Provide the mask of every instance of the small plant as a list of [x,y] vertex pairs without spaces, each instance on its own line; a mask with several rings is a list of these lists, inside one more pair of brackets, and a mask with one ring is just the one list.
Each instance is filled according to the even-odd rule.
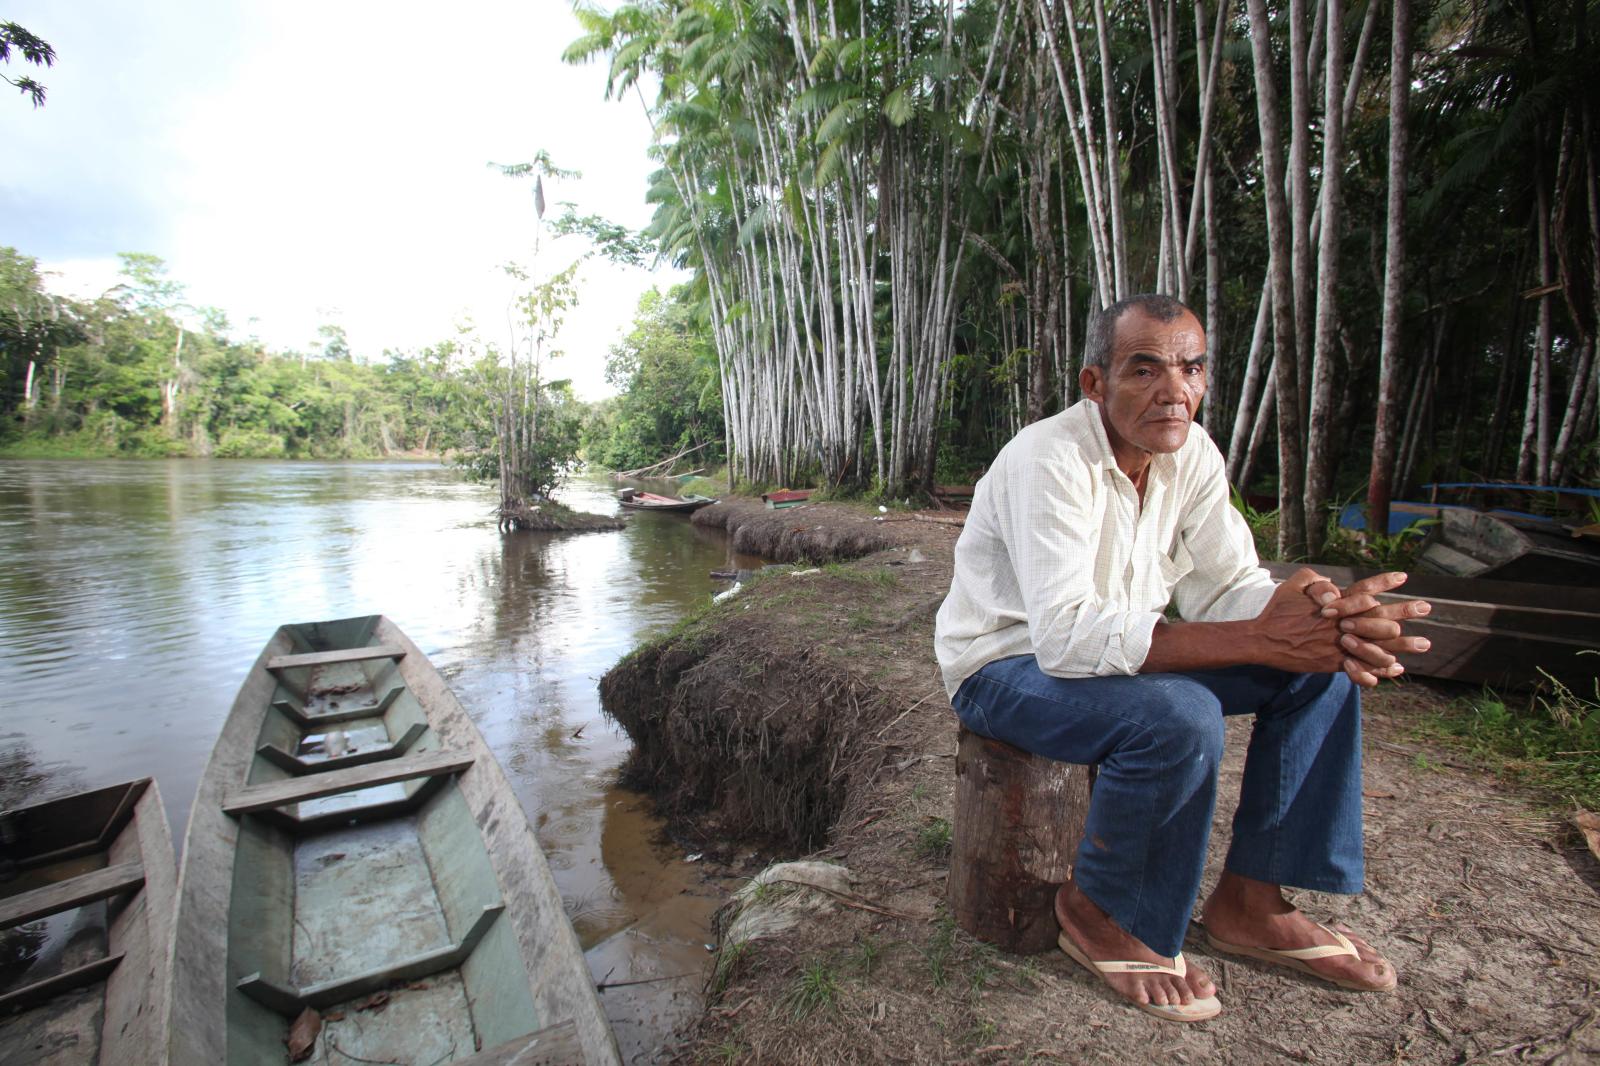
[[1277,552],[1277,540],[1279,520],[1279,513],[1277,509],[1266,511],[1257,510],[1245,501],[1241,492],[1236,488],[1230,488],[1232,503],[1244,518],[1254,540],[1258,556],[1263,559],[1274,558]]
[[949,820],[942,818],[933,818],[919,829],[915,842],[916,853],[921,857],[933,859],[943,858],[948,855],[951,844],[952,827]]
[[866,937],[858,943],[852,955],[852,962],[861,972],[864,978],[870,979],[873,969],[881,955],[881,948],[872,938]]
[[935,989],[944,988],[949,979],[949,965],[954,947],[956,926],[953,918],[945,913],[937,920],[935,932],[923,954],[928,964],[930,976]]
[[850,612],[846,619],[846,623],[849,629],[858,632],[869,628],[875,623],[872,613],[864,607],[857,607]]
[[714,999],[722,995],[733,980],[750,949],[751,941],[745,940],[723,946],[717,954],[714,968],[708,986],[709,998]]
[[990,979],[999,972],[995,962],[996,954],[994,948],[987,944],[979,944],[973,954],[973,967],[969,977],[969,989],[975,997],[986,987]]
[[797,977],[787,993],[784,1001],[796,1021],[803,1020],[819,1009],[831,1010],[835,1007],[839,991],[836,979],[830,967],[823,960],[816,960],[806,966]]
[[976,1046],[983,1046],[993,1044],[999,1028],[992,1019],[979,1019],[963,1036],[964,1040]]

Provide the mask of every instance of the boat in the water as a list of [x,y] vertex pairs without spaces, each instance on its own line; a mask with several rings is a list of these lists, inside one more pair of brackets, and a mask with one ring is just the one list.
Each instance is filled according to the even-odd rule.
[[168,1047],[172,1066],[285,1062],[285,1046],[318,1062],[448,1063],[579,1062],[593,1066],[618,1062],[617,1046],[547,862],[519,802],[472,721],[422,652],[386,617],[373,616],[280,627],[250,670],[216,743],[193,806],[179,881]]
[[696,494],[691,494],[681,497],[660,495],[633,488],[626,488],[619,491],[618,496],[621,507],[644,511],[691,512],[717,502],[716,499]]
[[135,1066],[157,1060],[169,983],[169,952],[176,865],[166,815],[155,781],[146,778],[0,812],[0,1062],[13,1066],[97,1063],[101,1066]]

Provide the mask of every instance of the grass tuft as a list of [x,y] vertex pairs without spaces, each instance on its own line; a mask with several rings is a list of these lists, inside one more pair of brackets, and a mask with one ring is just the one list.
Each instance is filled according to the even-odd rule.
[[807,965],[796,978],[784,998],[784,1002],[796,1021],[802,1020],[819,1010],[831,1010],[836,1006],[839,990],[835,975],[827,963],[821,960],[815,960]]
[[1600,809],[1600,678],[1591,694],[1579,693],[1541,670],[1547,680],[1545,688],[1526,700],[1514,702],[1491,691],[1448,705],[1444,714],[1421,728],[1425,734],[1449,739],[1464,745],[1472,754],[1565,805],[1575,805],[1591,810]]
[[950,821],[944,818],[933,818],[920,828],[915,839],[915,850],[918,855],[925,858],[938,859],[948,856],[951,845],[952,827]]

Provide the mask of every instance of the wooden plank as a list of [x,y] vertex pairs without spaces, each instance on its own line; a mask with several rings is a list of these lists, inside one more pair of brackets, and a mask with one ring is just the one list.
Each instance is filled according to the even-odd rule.
[[427,729],[426,723],[414,722],[400,738],[384,745],[324,759],[307,759],[289,752],[274,744],[263,744],[257,750],[258,755],[289,773],[297,776],[315,773],[326,773],[335,770],[395,758],[403,754]]
[[575,1021],[568,1019],[525,1036],[519,1037],[459,1061],[458,1066],[566,1066],[587,1061]]
[[59,994],[95,983],[105,978],[115,970],[124,957],[120,954],[115,954],[72,969],[0,996],[0,1017],[48,1000]]
[[309,653],[276,656],[268,659],[265,665],[267,670],[273,672],[299,667],[310,667],[387,658],[399,659],[406,654],[405,649],[394,645],[381,644],[355,648]]
[[411,758],[386,760],[382,762],[242,788],[231,795],[221,805],[224,813],[237,816],[350,791],[413,779],[458,773],[474,765],[474,756],[452,751],[423,754]]
[[[1402,598],[1416,598],[1564,611],[1600,616],[1600,588],[1452,577],[1413,573],[1398,591]],[[1261,563],[1277,580],[1283,580],[1303,566],[1310,566],[1342,587],[1360,578],[1383,572],[1378,570],[1321,564],[1290,563],[1271,561]]]
[[503,903],[484,906],[461,941],[409,958],[372,969],[359,974],[306,987],[295,987],[267,978],[259,972],[251,974],[236,983],[239,990],[262,1005],[292,1019],[307,1007],[322,1010],[378,990],[396,982],[417,980],[463,964],[504,910]]
[[136,889],[143,885],[145,877],[142,865],[136,861],[101,869],[0,900],[0,930]]

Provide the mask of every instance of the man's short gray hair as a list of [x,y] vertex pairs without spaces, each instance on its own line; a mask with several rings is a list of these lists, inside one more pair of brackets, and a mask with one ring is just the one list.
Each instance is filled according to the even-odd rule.
[[1158,294],[1136,294],[1117,301],[1094,316],[1089,324],[1084,355],[1083,366],[1105,368],[1109,367],[1111,348],[1116,324],[1124,314],[1135,309],[1161,322],[1169,322],[1186,313],[1199,318],[1189,307],[1171,296]]

